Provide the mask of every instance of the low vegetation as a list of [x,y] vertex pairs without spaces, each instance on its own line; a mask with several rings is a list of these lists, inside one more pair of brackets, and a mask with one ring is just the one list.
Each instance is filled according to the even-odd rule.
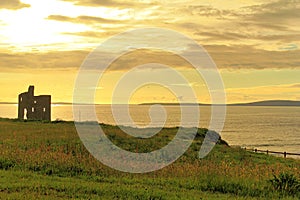
[[[0,119],[0,199],[30,199],[34,198],[51,199],[64,199],[68,198],[89,199],[232,199],[300,199],[299,187],[300,167],[300,160],[279,158],[271,156],[249,152],[242,149],[228,146],[225,141],[220,140],[211,153],[203,159],[198,159],[198,153],[207,129],[198,129],[197,136],[189,149],[182,157],[172,164],[160,170],[144,174],[133,174],[120,172],[105,166],[95,159],[86,149],[79,138],[73,123],[60,121],[52,123],[33,122],[21,122],[16,120]],[[126,150],[134,152],[146,152],[155,150],[167,144],[177,132],[177,128],[166,128],[154,137],[147,139],[142,139],[130,137],[124,133],[118,127],[101,124],[102,128],[112,142]]]
[[300,180],[298,180],[296,176],[293,174],[287,172],[285,173],[281,173],[278,175],[274,175],[274,176],[270,181],[274,189],[284,195],[285,194],[293,195],[297,194],[300,190]]

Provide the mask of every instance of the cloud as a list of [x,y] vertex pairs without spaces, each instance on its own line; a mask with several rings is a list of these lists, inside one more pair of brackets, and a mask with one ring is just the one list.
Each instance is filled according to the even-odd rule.
[[243,9],[247,10],[247,9],[253,12],[258,13],[276,13],[279,11],[285,10],[287,11],[291,9],[298,8],[299,8],[299,5],[300,1],[298,0],[278,0],[276,1],[270,2],[257,5],[247,6],[248,7],[243,7]]
[[68,32],[62,33],[68,35],[73,35],[82,37],[97,38],[97,39],[110,37],[119,33],[121,32],[117,31],[101,31],[103,32],[99,31],[86,31],[82,32]]
[[235,45],[231,46],[221,45],[208,45],[204,46],[215,62],[219,68],[245,69],[264,69],[268,68],[272,69],[272,68],[276,69],[293,68],[300,68],[300,51],[299,49],[291,51],[270,51],[261,49],[257,49],[252,46],[246,45]]
[[[209,32],[207,31],[203,31],[195,32],[195,35],[206,37],[211,41],[231,41],[235,42],[236,41],[257,40],[266,41],[264,42],[273,41],[278,41],[284,43],[289,43],[297,41],[300,41],[300,33],[274,33],[266,35],[256,34],[258,33],[252,32],[244,32],[238,31],[234,32],[231,30],[214,30]],[[295,44],[289,44],[288,46],[284,48],[280,48],[280,50],[286,50],[297,49],[297,45],[296,47]]]
[[226,40],[233,41],[244,39],[250,38],[246,34],[230,32],[223,32],[216,30],[214,31],[209,31],[211,32],[206,31],[200,32],[195,33],[195,35],[203,36],[207,37],[211,40],[218,41],[222,41]]
[[[131,20],[125,20],[109,19],[92,16],[80,16],[75,18],[62,15],[50,15],[47,19],[74,23],[91,24],[95,25],[100,24],[112,24],[119,27],[122,26],[119,30],[115,30],[114,34],[129,28],[148,26],[160,26],[194,34],[194,36],[198,36],[205,40],[205,44],[228,43],[237,44],[239,43],[252,45],[255,44],[262,46],[270,42],[274,42],[273,50],[275,45],[280,46],[291,43],[297,43],[300,39],[299,31],[291,25],[292,21],[296,24],[300,16],[297,4],[298,0],[287,0],[287,4],[282,0],[270,3],[261,3],[256,5],[231,9],[227,9],[217,8],[210,5],[202,5],[198,3],[186,6],[183,4],[176,2],[172,4],[165,2],[146,3],[144,2],[131,2],[112,0],[99,1],[95,0],[64,0],[72,2],[76,5],[101,6],[107,6],[112,7],[117,6],[133,6],[132,11],[127,13]],[[78,35],[84,37],[96,37],[100,36],[107,37],[101,32],[110,32],[107,28],[94,26],[95,30],[76,33],[68,33],[71,35]],[[147,9],[139,9],[139,5],[148,5]],[[208,19],[212,23],[205,23]],[[190,21],[191,17],[195,20]],[[168,4],[168,8],[164,6]]]
[[210,17],[214,17],[220,19],[226,19],[239,16],[241,15],[237,12],[233,10],[225,9],[218,9],[212,6],[202,5],[193,5],[185,8],[185,12],[192,14],[190,15],[199,16]]
[[[243,46],[207,45],[204,47],[208,52],[216,64],[219,69],[300,69],[300,50],[286,51],[269,51],[253,48],[255,47]],[[78,69],[81,65],[90,51],[54,51],[41,53],[37,52],[25,53],[0,53],[0,68],[2,71],[22,69],[22,70],[35,69]],[[153,50],[142,49],[130,52],[129,52],[116,59],[109,67],[109,71],[125,71],[137,66],[151,63],[155,63],[148,66],[148,68],[155,69],[160,68],[160,65],[155,64],[156,63],[176,68],[192,68],[192,66],[185,60],[177,55],[167,52],[159,50]],[[92,67],[92,70],[96,70],[98,65],[106,61],[111,53],[102,51],[97,52],[98,56],[94,63],[90,63]]]
[[255,22],[260,21],[258,22],[272,24],[281,25],[285,26],[293,24],[297,26],[300,16],[300,11],[299,13],[300,5],[300,1],[298,0],[279,0],[274,2],[246,7],[243,9],[249,10],[251,14],[245,15],[244,20]]
[[20,69],[20,70],[41,69],[75,69],[79,68],[82,63],[89,52],[87,51],[55,51],[57,52],[37,53],[32,52],[30,53],[0,53],[0,69],[3,71],[15,70]]
[[287,45],[278,49],[283,50],[289,51],[290,50],[294,50],[298,49],[298,45],[296,44],[289,44]]
[[180,68],[190,67],[191,65],[185,60],[179,56],[170,52],[167,52],[159,50],[154,50],[141,49],[126,53],[120,57],[118,58],[110,65],[109,70],[115,71],[126,70],[130,69],[134,67],[146,64],[150,64],[146,66],[153,69],[160,68],[158,64],[162,65],[166,65],[171,67]]
[[[270,41],[286,43],[294,43],[300,41],[299,27],[300,25],[300,0],[278,0],[270,3],[262,3],[250,6],[246,6],[233,9],[223,9],[214,7],[210,5],[196,5],[188,6],[175,10],[174,13],[179,11],[184,15],[179,17],[180,21],[192,18],[194,19],[192,23],[183,22],[176,26],[192,31],[197,35],[207,37],[210,43],[219,42],[239,42],[257,44],[267,43]],[[210,24],[205,23],[209,19]]]
[[294,83],[296,84],[292,84],[285,87],[292,88],[300,88],[300,83]]
[[62,0],[64,1],[71,2],[75,5],[83,6],[98,7],[105,7],[122,8],[127,8],[139,6],[145,6],[150,4],[148,3],[144,3],[133,1],[125,1],[107,0]]
[[[78,69],[81,65],[90,52],[88,51],[55,51],[50,52],[46,52],[42,53],[37,52],[25,53],[0,53],[0,69],[5,71],[13,69],[19,69],[23,70],[32,69]],[[170,53],[157,51],[147,50],[138,50],[136,51],[130,52],[116,59],[109,67],[109,71],[115,71],[128,70],[139,65],[151,63],[157,63],[164,64],[175,67],[184,67],[189,64],[184,60],[178,56]],[[95,62],[90,64],[92,66],[91,70],[96,70],[98,65],[105,61],[107,57],[111,55],[110,53],[102,51],[104,52],[97,52],[97,56],[102,56],[96,58]],[[151,67],[156,68],[156,65],[152,65]],[[163,59],[160,57],[163,56]]]
[[119,20],[109,19],[99,17],[87,16],[79,16],[75,18],[70,17],[61,15],[51,15],[46,18],[49,20],[54,20],[58,21],[74,23],[91,24],[95,24],[99,23],[103,24],[104,23],[108,24],[115,23],[119,21],[120,22]]
[[0,9],[9,9],[14,10],[21,9],[26,7],[30,7],[30,5],[29,4],[25,4],[21,2],[18,0],[1,0],[0,3]]

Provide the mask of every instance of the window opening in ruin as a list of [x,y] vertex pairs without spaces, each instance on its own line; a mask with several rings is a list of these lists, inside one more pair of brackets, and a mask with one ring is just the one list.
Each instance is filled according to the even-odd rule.
[[27,119],[27,109],[25,107],[24,112],[24,119],[28,120]]

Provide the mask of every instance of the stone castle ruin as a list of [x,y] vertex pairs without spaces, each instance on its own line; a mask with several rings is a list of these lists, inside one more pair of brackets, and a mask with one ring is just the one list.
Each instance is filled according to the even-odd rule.
[[51,121],[51,95],[46,95],[34,96],[34,86],[29,86],[28,91],[23,93],[19,94],[18,103],[18,119],[25,120],[23,119],[34,120],[40,120]]

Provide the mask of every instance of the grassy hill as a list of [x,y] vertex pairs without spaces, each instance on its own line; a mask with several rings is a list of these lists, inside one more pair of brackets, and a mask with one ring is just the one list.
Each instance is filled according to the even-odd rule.
[[[0,199],[66,199],[70,198],[79,199],[276,199],[280,198],[287,199],[300,199],[299,189],[300,160],[278,158],[261,154],[257,154],[238,148],[229,147],[221,138],[210,154],[202,160],[197,157],[207,129],[199,129],[193,143],[186,153],[174,163],[158,171],[144,174],[133,174],[120,172],[105,166],[98,161],[86,150],[78,136],[73,123],[69,122],[44,123],[40,122],[21,122],[16,120],[0,119]],[[102,125],[103,130],[114,143],[127,150],[134,152],[146,152],[150,150],[157,149],[167,144],[177,132],[177,128],[170,128],[164,129],[157,135],[149,139],[141,139],[129,137],[116,126]],[[295,183],[287,182],[294,179]],[[287,176],[288,181],[284,181]]]

